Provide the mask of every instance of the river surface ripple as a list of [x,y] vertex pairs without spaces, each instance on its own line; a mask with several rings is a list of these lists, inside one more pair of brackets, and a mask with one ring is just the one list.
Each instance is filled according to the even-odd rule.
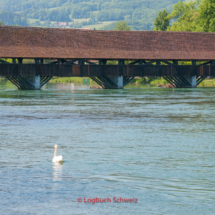
[[[215,120],[215,89],[211,88],[183,89],[159,89],[153,88],[114,90],[92,90],[71,85],[53,84],[47,84],[45,89],[38,91],[20,91],[8,88],[5,83],[0,85],[0,198],[1,214],[98,214],[214,214],[215,210],[215,140],[214,136]],[[54,153],[53,148],[54,143],[59,145],[58,154],[62,154],[65,160],[64,165],[53,165],[51,161]],[[86,203],[77,201],[77,197],[86,198],[112,198],[112,203]],[[113,197],[121,198],[137,198],[139,203],[113,203]]]

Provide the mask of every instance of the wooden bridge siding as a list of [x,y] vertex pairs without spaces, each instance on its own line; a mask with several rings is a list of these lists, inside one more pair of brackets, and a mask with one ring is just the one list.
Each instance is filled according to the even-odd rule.
[[24,76],[33,76],[37,75],[46,76],[53,76],[66,77],[77,76],[81,77],[100,76],[135,76],[191,76],[195,75],[200,76],[215,76],[215,65],[193,66],[195,65],[133,65],[65,65],[61,64],[57,65],[45,64],[0,64],[0,76],[8,76],[6,75],[17,76],[19,75]]

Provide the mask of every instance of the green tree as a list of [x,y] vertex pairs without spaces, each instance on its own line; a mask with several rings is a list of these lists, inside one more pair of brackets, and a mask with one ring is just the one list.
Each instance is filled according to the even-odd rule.
[[172,25],[171,27],[168,27],[168,30],[173,31],[202,31],[201,26],[198,24],[199,20],[199,14],[198,10],[199,4],[199,0],[193,2],[189,2],[187,3],[180,0],[178,3],[173,6],[173,11],[166,17],[170,20],[176,20]]
[[114,30],[119,31],[130,31],[131,29],[130,28],[125,21],[120,21],[116,23],[115,26]]
[[172,20],[173,22],[172,26],[167,27],[167,30],[172,31],[186,31],[211,32],[215,32],[215,0],[197,0],[189,2],[182,2],[182,0],[180,0],[178,3],[173,6],[173,10],[170,14],[165,17],[160,15],[162,11],[161,11],[158,16],[155,20],[155,30],[163,30],[159,27],[160,22],[157,21],[161,20]]
[[4,23],[0,21],[0,25],[4,25]]
[[202,27],[204,32],[215,32],[215,0],[202,0],[202,1],[199,7],[199,15],[200,23]]
[[169,23],[169,19],[167,17],[169,14],[165,9],[164,10],[159,12],[158,15],[159,16],[155,19],[154,26],[155,26],[154,30],[157,31],[166,31],[169,26],[170,26]]

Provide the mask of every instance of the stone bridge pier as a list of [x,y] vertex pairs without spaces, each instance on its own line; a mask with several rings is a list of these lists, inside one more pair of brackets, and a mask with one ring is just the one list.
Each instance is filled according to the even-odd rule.
[[[179,76],[164,76],[162,77],[174,87],[177,88],[195,88],[207,77],[205,76],[199,76],[197,77],[196,75],[190,76],[183,76],[177,75]],[[177,60],[173,60],[173,65],[178,65],[178,61]],[[196,61],[194,60],[192,60],[192,66],[196,66]]]
[[18,89],[23,90],[39,90],[53,77],[49,76],[43,76],[41,77],[40,75],[36,76],[12,76],[6,75],[8,76],[5,76],[8,80],[12,82]]
[[26,84],[26,86],[24,83],[24,87],[22,84],[21,87],[22,88],[27,88],[31,89],[31,88],[35,90],[40,90],[40,83],[41,79],[40,75],[36,76],[32,76],[26,77],[23,76],[22,78]]
[[[17,76],[9,75],[4,76],[15,85],[16,85],[18,89],[25,90],[40,90],[42,86],[43,86],[53,77],[51,76],[43,76],[37,75],[33,76],[19,75]],[[23,59],[22,58],[18,58],[17,61],[14,57],[13,59],[13,64],[16,64],[18,59],[18,63],[21,64],[22,64]],[[43,60],[41,59],[35,59],[35,64],[43,63]]]
[[111,82],[116,86],[116,89],[123,89],[123,85],[124,87],[123,82],[123,76],[110,76],[108,77]]
[[[117,76],[110,75],[108,76],[99,76],[89,77],[93,80],[98,84],[104,89],[123,89],[123,87],[129,83],[135,77],[133,76],[122,76],[115,75]],[[107,61],[108,60],[99,60],[99,65],[106,65]],[[118,65],[124,65],[124,60],[118,60]]]

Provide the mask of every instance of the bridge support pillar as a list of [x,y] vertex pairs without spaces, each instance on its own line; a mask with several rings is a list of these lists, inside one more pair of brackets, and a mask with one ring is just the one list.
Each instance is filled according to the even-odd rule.
[[177,88],[195,88],[207,77],[205,76],[198,76],[200,77],[192,76],[164,76],[163,78],[174,87]]
[[[94,81],[104,89],[123,89],[123,87],[131,81],[134,77],[132,76],[117,76],[111,75],[109,76],[91,76],[90,78]],[[103,59],[105,60],[99,60],[99,65],[106,65],[107,61],[107,60]],[[118,65],[124,65],[124,60],[118,60]]]
[[104,89],[123,89],[124,84],[124,80],[123,76],[91,76],[90,78],[94,81]]
[[[29,88],[30,89],[34,88],[32,89],[36,90],[40,90],[40,75],[36,76],[34,76],[24,77],[22,78],[26,80],[25,81],[29,83],[31,86]],[[28,85],[24,86],[24,90],[25,89],[29,87],[27,86]]]
[[113,88],[118,89],[123,89],[123,76],[108,76],[108,77],[115,85],[115,87]]
[[189,87],[193,88],[197,87],[196,80],[196,76],[186,76],[184,77],[190,85]]
[[53,76],[43,76],[37,75],[39,76],[6,76],[7,79],[15,85],[16,85],[18,89],[23,90],[40,90],[42,86],[46,84],[52,77]]
[[[196,77],[196,75],[192,76],[164,76],[163,78],[170,83],[173,87],[178,88],[195,88],[207,77],[202,76]],[[178,65],[178,61],[177,60],[173,60],[173,64]],[[196,66],[196,62],[194,59],[192,62],[193,67],[194,66]]]

